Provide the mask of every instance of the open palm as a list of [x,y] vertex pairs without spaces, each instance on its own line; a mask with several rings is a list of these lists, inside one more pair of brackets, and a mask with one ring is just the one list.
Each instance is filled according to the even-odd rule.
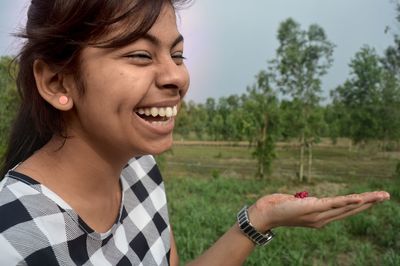
[[359,194],[353,194],[344,196],[340,196],[320,198],[313,197],[297,198],[292,195],[284,194],[274,194],[265,196],[259,199],[249,210],[252,223],[260,230],[265,230],[281,226],[296,226],[318,228],[322,227],[330,222],[344,218],[358,213],[370,207],[374,204],[390,198],[389,193],[382,191],[377,191],[373,192],[367,192]]

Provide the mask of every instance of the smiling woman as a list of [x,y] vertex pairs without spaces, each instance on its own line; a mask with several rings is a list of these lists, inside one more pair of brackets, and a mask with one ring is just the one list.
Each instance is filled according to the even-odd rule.
[[[29,7],[26,30],[19,35],[28,40],[18,56],[19,70],[17,84],[22,96],[22,102],[11,137],[2,172],[5,176],[0,193],[0,216],[9,218],[0,222],[0,240],[2,263],[13,265],[20,263],[32,265],[76,265],[91,264],[96,265],[167,264],[170,260],[170,230],[163,184],[153,158],[147,155],[160,153],[171,146],[174,121],[179,103],[189,87],[189,78],[183,60],[183,36],[177,31],[174,8],[185,1],[45,1],[35,0]],[[18,243],[33,243],[22,248]],[[40,243],[32,239],[43,239]]]
[[[152,155],[160,153],[171,147],[174,123],[181,101],[189,88],[189,76],[184,63],[183,38],[176,26],[175,8],[186,1],[162,0],[78,0],[62,1],[33,0],[29,8],[26,29],[20,36],[27,39],[17,59],[19,66],[17,85],[22,97],[20,109],[15,121],[1,172],[0,197],[0,259],[4,265],[179,265],[178,256],[169,219],[163,181]],[[319,199],[314,197],[298,199],[292,195],[276,194],[263,197],[252,206],[242,208],[237,217],[239,221],[201,256],[192,263],[196,265],[241,265],[256,245],[264,245],[273,238],[272,228],[283,226],[321,227],[330,222],[355,214],[390,196],[385,192],[370,192],[361,194]]]

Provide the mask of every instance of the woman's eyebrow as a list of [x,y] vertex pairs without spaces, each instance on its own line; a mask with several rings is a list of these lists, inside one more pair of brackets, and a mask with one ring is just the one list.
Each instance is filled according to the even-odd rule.
[[[156,46],[161,46],[161,40],[155,36],[149,33],[145,33],[141,38],[146,40],[150,42]],[[180,34],[179,34],[176,39],[172,42],[171,48],[175,47],[175,46],[181,42],[185,41],[184,40],[183,36]]]

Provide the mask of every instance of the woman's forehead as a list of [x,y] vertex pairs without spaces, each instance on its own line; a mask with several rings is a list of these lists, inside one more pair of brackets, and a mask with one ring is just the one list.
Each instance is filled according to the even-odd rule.
[[175,38],[179,34],[176,23],[176,15],[175,10],[171,4],[167,0],[161,8],[161,9],[157,16],[148,28],[145,31],[141,26],[143,19],[136,16],[131,16],[117,22],[105,29],[103,33],[100,38],[95,39],[93,43],[89,44],[92,46],[102,46],[102,44],[110,43],[115,40],[124,39],[123,44],[118,46],[124,46],[134,42],[140,39],[149,35],[154,36],[158,36],[168,34],[173,35]]
[[93,31],[88,43],[91,46],[95,46],[108,48],[124,46],[138,39],[151,29],[161,15],[161,14],[169,16],[171,14],[175,17],[175,11],[170,1],[165,0],[151,1],[123,1],[123,5],[112,7],[116,10],[109,10],[108,15],[110,16],[104,18],[97,21],[98,27]]

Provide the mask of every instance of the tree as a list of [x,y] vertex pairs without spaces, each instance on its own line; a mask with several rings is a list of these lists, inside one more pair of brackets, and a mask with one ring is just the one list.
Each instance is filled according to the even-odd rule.
[[384,69],[381,74],[382,75],[381,86],[382,84],[381,97],[381,101],[379,110],[377,114],[380,128],[379,136],[378,136],[382,143],[382,147],[384,151],[385,151],[391,148],[390,142],[398,142],[400,139],[400,84],[400,80],[396,78],[396,73],[391,72],[386,69]]
[[222,125],[220,125],[220,129],[219,134],[223,140],[235,140],[237,129],[236,125],[233,122],[235,121],[234,116],[238,109],[240,105],[239,98],[237,95],[231,95],[227,97],[221,97],[218,102],[217,109],[218,113],[222,119]]
[[184,101],[182,101],[179,109],[179,113],[176,119],[174,133],[179,134],[182,139],[188,137],[192,129],[191,120],[191,118],[188,111],[188,104]]
[[190,115],[192,122],[192,129],[196,135],[197,139],[202,140],[204,135],[207,131],[206,124],[208,120],[208,116],[207,111],[204,106],[203,104],[194,104],[193,102],[189,102],[192,103],[191,108]]
[[211,127],[210,129],[212,133],[214,140],[219,140],[223,139],[224,124],[224,120],[221,114],[219,113],[216,114],[216,115],[212,117],[211,122]]
[[216,102],[214,98],[207,98],[206,101],[205,105],[205,109],[207,114],[207,121],[205,121],[205,130],[209,138],[210,136],[212,139],[216,139],[213,130],[212,125],[212,121],[214,117],[216,114]]
[[[382,107],[380,111],[380,117],[382,117],[381,124],[382,127],[381,138],[383,142],[383,148],[387,149],[388,142],[394,141],[399,142],[400,138],[400,61],[400,37],[399,33],[394,33],[394,44],[390,46],[385,50],[384,55],[381,61],[383,67],[382,76]],[[396,9],[397,13],[397,17],[396,18],[398,22],[396,26],[399,30],[400,24],[400,3],[397,3]]]
[[[400,80],[400,31],[397,31],[398,32],[393,32],[394,41],[393,45],[388,47],[385,51],[385,54],[382,62],[386,70],[387,70],[394,75],[397,79],[398,80]],[[397,2],[396,7],[397,14],[396,18],[397,22],[396,28],[399,30],[400,28],[400,2]],[[390,27],[387,27],[386,33],[390,31]]]
[[244,98],[243,107],[243,130],[250,143],[255,145],[253,155],[257,160],[257,176],[262,178],[271,173],[271,168],[273,160],[275,157],[275,144],[279,129],[278,102],[276,94],[270,86],[270,80],[271,76],[264,71],[261,71],[256,77],[257,80],[255,84],[247,89],[248,95]]
[[319,26],[315,24],[311,25],[307,31],[301,30],[300,25],[290,18],[280,24],[278,31],[278,36],[279,46],[277,50],[277,58],[271,61],[272,65],[271,69],[276,73],[275,81],[283,94],[290,95],[293,102],[292,106],[297,114],[296,130],[300,145],[299,168],[298,176],[300,181],[303,181],[304,173],[304,153],[306,148],[309,154],[308,161],[308,178],[311,178],[312,154],[312,150],[313,144],[318,140],[318,131],[314,128],[323,122],[321,114],[316,115],[315,111],[321,99],[321,77],[326,74],[328,69],[332,63],[332,57],[334,46],[327,38],[323,29]]
[[[326,136],[330,137],[332,143],[336,143],[338,137],[345,137],[350,138],[350,132],[349,130],[351,126],[351,120],[349,112],[347,112],[346,108],[342,102],[338,101],[335,95],[335,91],[331,91],[331,96],[333,99],[332,103],[326,106],[325,109],[324,120],[328,127],[328,133]],[[350,141],[349,150],[351,150],[352,146]]]
[[[388,78],[384,73],[380,60],[374,49],[364,45],[351,61],[349,65],[351,69],[350,77],[343,85],[336,88],[334,95],[334,101],[341,104],[350,115],[351,124],[349,124],[349,130],[348,135],[355,144],[362,144],[374,139],[382,139],[387,133],[392,122],[386,120],[391,116],[388,112],[393,105],[391,101],[396,99],[393,87],[387,79]],[[384,113],[387,117],[383,117]]]
[[302,126],[302,123],[300,122],[298,108],[298,104],[296,100],[282,100],[280,103],[280,109],[281,133],[284,141],[285,140],[289,140],[293,138],[296,138],[299,130]]

